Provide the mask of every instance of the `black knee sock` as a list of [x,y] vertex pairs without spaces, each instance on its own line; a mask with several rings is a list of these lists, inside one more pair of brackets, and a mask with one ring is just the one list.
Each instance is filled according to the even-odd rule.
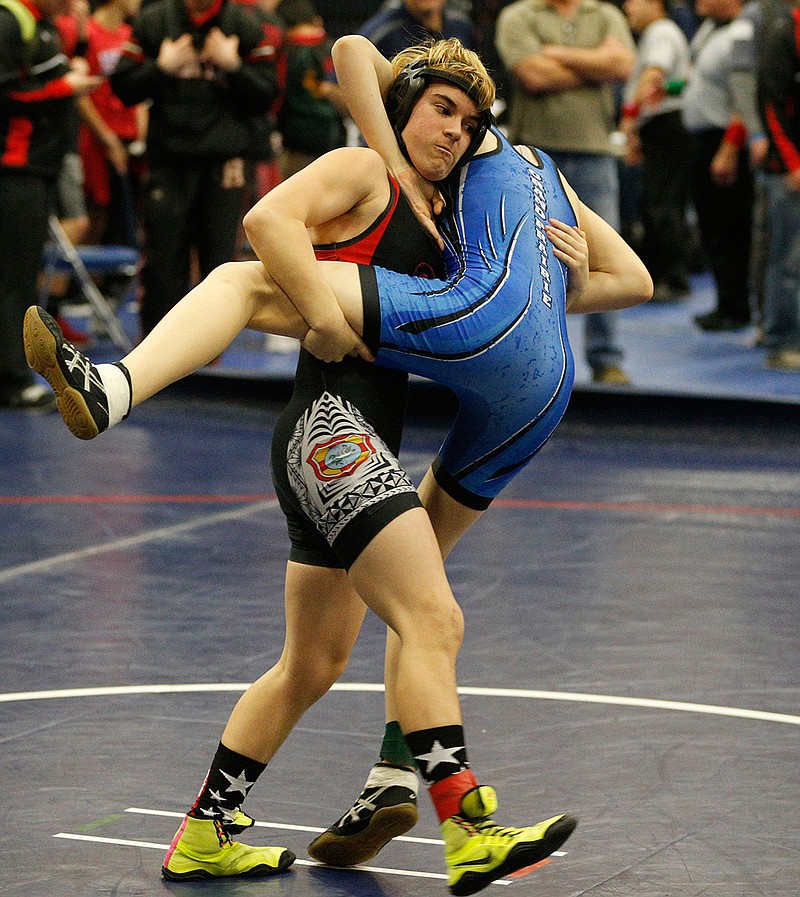
[[263,763],[246,757],[228,748],[220,742],[202,789],[188,815],[195,818],[204,819],[231,820],[252,786],[267,766]]
[[423,780],[428,787],[445,778],[469,768],[463,726],[445,726],[408,733],[405,738],[414,757]]
[[444,820],[461,812],[461,800],[465,794],[479,785],[468,761],[463,726],[452,725],[408,733],[405,737],[412,752],[440,820]]

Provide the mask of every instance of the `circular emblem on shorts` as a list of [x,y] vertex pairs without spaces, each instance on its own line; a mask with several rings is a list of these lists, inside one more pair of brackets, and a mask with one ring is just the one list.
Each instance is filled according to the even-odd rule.
[[375,451],[369,437],[365,434],[353,434],[345,436],[340,436],[315,446],[308,457],[307,461],[312,467],[317,478],[323,480],[330,480],[349,475],[367,459]]

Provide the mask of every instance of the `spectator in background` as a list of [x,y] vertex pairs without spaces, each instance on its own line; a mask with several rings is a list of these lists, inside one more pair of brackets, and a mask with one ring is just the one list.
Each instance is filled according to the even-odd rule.
[[38,299],[37,283],[48,230],[48,216],[54,207],[56,182],[70,141],[69,118],[74,108],[74,97],[97,88],[101,80],[78,68],[72,69],[61,48],[61,41],[52,17],[65,10],[64,0],[5,0],[0,7],[0,409],[53,410],[56,402],[51,391],[35,380],[26,362],[21,331],[26,306]]
[[[243,5],[251,7],[261,21],[267,39],[271,47],[278,80],[278,93],[268,113],[258,119],[261,125],[261,133],[256,136],[256,149],[252,165],[246,165],[246,177],[248,182],[244,208],[248,208],[281,181],[277,157],[281,146],[276,124],[277,113],[283,98],[285,86],[285,60],[286,44],[285,25],[276,10],[281,0],[235,0]],[[247,245],[243,229],[240,221],[239,230],[239,238]]]
[[717,308],[693,318],[699,329],[713,332],[734,330],[747,326],[751,322],[750,291],[750,267],[754,193],[754,182],[748,149],[748,135],[757,135],[761,130],[755,98],[755,24],[751,15],[743,15],[742,0],[697,0],[696,10],[704,19],[691,43],[693,66],[689,81],[682,95],[684,124],[689,134],[689,170],[691,195],[697,213],[699,230],[717,290]]
[[325,31],[322,19],[310,0],[282,0],[276,11],[287,27],[287,39],[285,87],[277,121],[283,144],[283,150],[279,160],[282,178],[286,179],[326,152],[346,145],[347,137],[344,120],[347,111],[336,82],[331,55],[332,42]]
[[[620,226],[620,193],[617,160],[611,137],[616,128],[615,85],[620,85],[632,74],[635,58],[635,44],[623,14],[611,3],[595,0],[520,0],[503,9],[497,20],[496,47],[513,78],[508,126],[511,143],[534,145],[548,153],[585,203],[619,232]],[[586,315],[586,356],[594,382],[623,386],[631,381],[621,366],[623,353],[616,341],[616,313]]]
[[111,77],[112,90],[129,106],[151,100],[147,145],[148,177],[144,193],[145,266],[142,273],[141,328],[145,335],[185,293],[191,278],[191,249],[195,247],[201,277],[235,256],[237,230],[241,216],[245,185],[245,160],[269,150],[258,145],[268,140],[266,115],[280,93],[275,68],[275,37],[258,9],[227,0],[157,0],[144,7],[133,24],[133,33]]
[[316,0],[315,5],[323,19],[327,31],[333,40],[346,34],[356,33],[363,23],[376,13],[383,4],[385,0],[340,0]]
[[761,116],[769,140],[764,177],[771,234],[769,243],[764,297],[763,344],[767,350],[765,366],[774,370],[800,372],[800,47],[797,42],[800,31],[800,3],[786,4],[783,15],[772,16],[766,21],[758,55],[758,91]]
[[677,24],[688,41],[691,41],[695,34],[699,25],[699,21],[694,8],[694,3],[689,0],[672,0],[667,5],[669,17]]
[[447,0],[394,0],[365,22],[358,32],[367,37],[388,60],[402,50],[430,39],[458,38],[465,47],[472,49],[476,47],[476,36],[472,21],[466,14],[448,5]]
[[[80,118],[77,107],[73,102],[67,121],[68,135],[68,148],[63,160],[56,183],[55,205],[51,211],[57,216],[67,238],[74,246],[89,242],[89,219],[84,192],[85,174],[78,148],[78,135]],[[88,0],[69,0],[66,14],[56,16],[54,20],[60,36],[62,49],[70,61],[71,68],[86,72],[90,71],[86,62],[86,27],[90,12]],[[73,325],[62,313],[74,283],[71,273],[52,273],[39,289],[47,289],[46,306],[50,314],[54,316],[65,334],[75,345],[84,348],[91,346],[93,341],[90,336]],[[75,101],[80,102],[86,97],[80,97]]]
[[632,30],[638,37],[638,50],[635,68],[625,88],[620,130],[626,137],[625,161],[631,165],[641,164],[641,217],[643,232],[640,253],[655,283],[653,301],[671,301],[685,297],[689,290],[686,234],[686,208],[688,200],[687,137],[681,119],[679,95],[688,76],[690,60],[688,43],[682,31],[668,15],[665,0],[625,0],[624,10]]
[[[55,214],[68,240],[75,246],[89,242],[90,222],[84,192],[85,177],[81,158],[77,152],[77,120],[69,126],[72,146],[65,156],[56,183],[55,206],[51,211]],[[69,297],[74,282],[71,273],[52,273],[43,278],[40,289],[48,291],[45,301],[48,312],[55,317],[66,337],[78,347],[87,349],[93,342],[89,334],[78,329],[62,313],[65,302]]]
[[[511,80],[497,50],[495,39],[497,18],[501,10],[515,0],[472,0],[470,16],[476,30],[476,49],[494,80],[497,86],[497,96],[504,106],[510,93]],[[501,122],[505,110],[501,109],[497,114]]]
[[86,23],[86,58],[90,72],[103,76],[107,80],[92,94],[77,101],[83,122],[79,134],[79,148],[85,175],[85,188],[91,224],[89,242],[137,245],[130,172],[132,150],[134,158],[141,154],[146,137],[147,113],[145,104],[126,107],[112,90],[108,78],[115,69],[124,45],[131,39],[132,29],[130,22],[139,12],[142,0],[102,0]]

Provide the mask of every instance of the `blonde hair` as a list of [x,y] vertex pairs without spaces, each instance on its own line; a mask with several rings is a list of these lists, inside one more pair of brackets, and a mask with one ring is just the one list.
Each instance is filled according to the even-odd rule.
[[413,63],[424,65],[430,77],[435,77],[434,72],[438,70],[463,80],[466,86],[466,91],[481,112],[489,111],[495,100],[496,88],[492,79],[476,52],[467,49],[456,37],[429,42],[405,49],[391,59],[395,80],[407,66]]

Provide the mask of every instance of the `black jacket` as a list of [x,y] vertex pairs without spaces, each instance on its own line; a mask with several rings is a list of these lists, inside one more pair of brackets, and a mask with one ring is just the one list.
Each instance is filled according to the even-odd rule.
[[50,178],[57,176],[70,141],[70,118],[74,112],[74,98],[72,90],[63,77],[69,71],[68,60],[61,50],[60,36],[53,22],[38,14],[32,38],[25,42],[18,18],[5,7],[0,6],[0,169],[25,171]]
[[769,172],[788,172],[800,167],[800,8],[793,8],[790,13],[776,18],[765,26],[759,57],[758,86],[760,110],[764,126],[769,138],[769,147],[765,167]]
[[[111,79],[111,87],[127,106],[151,99],[148,135],[148,154],[153,161],[165,161],[183,158],[223,160],[237,156],[260,157],[264,148],[258,145],[265,139],[266,115],[279,93],[275,64],[276,34],[256,9],[228,0],[220,0],[199,25],[192,22],[182,0],[157,0],[143,9],[135,21],[131,42],[126,46]],[[155,64],[162,42],[167,38],[174,40],[186,33],[192,34],[196,48],[201,48],[212,27],[217,27],[226,35],[238,35],[242,65],[232,73],[218,73],[212,78],[181,79],[165,74]]]

